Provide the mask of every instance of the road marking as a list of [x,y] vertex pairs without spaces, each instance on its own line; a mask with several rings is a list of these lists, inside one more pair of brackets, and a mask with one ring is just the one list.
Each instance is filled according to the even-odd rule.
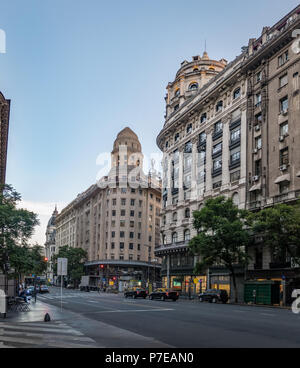
[[262,315],[271,317],[275,316],[275,314],[265,313],[259,313]]
[[170,309],[164,308],[162,309],[153,309],[149,310],[145,309],[137,310],[134,309],[130,310],[131,309],[123,310],[112,310],[102,311],[92,312],[82,313],[84,314],[88,314],[111,313],[127,313],[144,312],[153,312],[170,311],[174,311],[174,309]]
[[6,324],[1,323],[1,329],[12,329],[24,331],[39,331],[48,332],[65,333],[73,333],[79,336],[80,336],[84,335],[80,332],[69,328],[62,330],[55,330],[54,325],[53,328],[45,328],[28,326],[28,327],[23,326],[19,326]]

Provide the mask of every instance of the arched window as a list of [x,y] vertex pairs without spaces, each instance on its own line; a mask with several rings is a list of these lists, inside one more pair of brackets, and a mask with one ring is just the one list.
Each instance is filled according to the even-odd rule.
[[162,236],[162,242],[164,246],[166,243],[166,236],[164,233]]
[[199,211],[203,209],[204,206],[203,203],[200,203],[198,207],[198,209]]
[[190,241],[190,230],[188,229],[184,231],[184,241]]
[[234,193],[232,197],[233,202],[237,207],[239,204],[239,195],[236,191],[236,193]]
[[198,88],[198,83],[194,82],[189,85],[189,90],[197,90]]
[[176,212],[174,213],[173,214],[173,222],[177,222],[177,212]]
[[233,95],[233,99],[236,99],[240,97],[241,95],[241,90],[242,89],[238,88],[234,91]]
[[180,95],[180,89],[179,88],[175,91],[174,96],[177,97]]
[[174,232],[172,235],[172,243],[177,243],[178,239],[177,232]]
[[190,210],[191,209],[187,208],[185,210],[185,218],[190,218]]

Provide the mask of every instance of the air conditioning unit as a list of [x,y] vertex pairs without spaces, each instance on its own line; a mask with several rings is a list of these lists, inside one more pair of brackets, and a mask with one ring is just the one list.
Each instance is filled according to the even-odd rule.
[[255,131],[259,131],[260,129],[260,125],[256,125],[255,127]]
[[282,142],[283,142],[285,138],[286,137],[282,135],[279,137],[279,141]]
[[254,149],[253,150],[253,154],[257,154],[258,153],[258,149],[256,148]]
[[281,166],[280,167],[280,171],[284,171],[287,170],[287,165],[285,164]]
[[257,175],[252,177],[252,181],[253,181],[255,182],[259,180],[259,176]]

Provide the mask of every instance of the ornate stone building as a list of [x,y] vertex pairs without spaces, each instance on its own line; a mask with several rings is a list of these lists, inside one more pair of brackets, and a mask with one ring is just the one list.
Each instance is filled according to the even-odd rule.
[[9,120],[10,110],[10,100],[5,99],[5,98],[1,92],[0,93],[0,184],[5,184],[6,174],[7,151],[8,143]]
[[[294,202],[299,197],[300,183],[300,162],[299,63],[300,49],[296,30],[300,28],[300,5],[272,27],[264,27],[262,34],[258,39],[250,39],[248,47],[242,47],[242,53],[228,65],[224,59],[218,62],[209,59],[206,52],[202,58],[196,55],[191,62],[184,61],[173,82],[167,86],[165,125],[157,138],[157,144],[163,152],[163,162],[161,246],[155,253],[163,259],[162,274],[166,285],[179,288],[184,292],[191,290],[195,292],[206,286],[206,275],[196,276],[202,283],[193,284],[193,268],[198,259],[188,254],[188,242],[196,233],[192,226],[192,212],[200,208],[207,198],[222,195],[232,198],[239,207],[254,210],[278,203]],[[210,286],[230,289],[229,276],[215,266],[210,273]],[[256,251],[257,259],[256,267],[269,269],[271,256],[260,244],[260,251]],[[269,279],[273,273],[263,272],[259,274]],[[260,275],[250,272],[248,276],[253,278]],[[256,257],[254,249],[249,249],[250,255]],[[254,261],[249,268],[255,268]],[[240,273],[244,278],[244,269]]]
[[[181,81],[187,80],[177,97],[181,101],[178,108],[171,112],[168,102],[174,100],[178,86],[175,82],[168,85],[166,122],[157,139],[158,146],[163,152],[163,200],[161,232],[162,236],[162,247],[156,250],[156,254],[163,258],[162,274],[166,285],[180,288],[183,293],[192,288],[195,293],[206,287],[207,275],[197,275],[202,284],[192,284],[194,266],[197,259],[188,253],[188,245],[190,238],[197,234],[192,225],[192,212],[200,208],[208,197],[223,195],[233,198],[238,207],[245,208],[246,196],[246,129],[247,83],[246,78],[241,72],[241,66],[245,56],[244,53],[228,65],[224,60],[218,62],[210,59],[205,52],[203,57],[194,57],[191,63],[184,62],[185,68],[179,70]],[[228,273],[224,274],[224,270],[216,270],[211,275],[212,284],[223,283],[225,288],[229,281]],[[195,80],[203,80],[203,82],[190,84],[190,73],[196,73]],[[199,70],[194,71],[195,59],[199,64]],[[180,77],[177,72],[176,80]]]
[[87,274],[91,275],[92,285],[104,285],[122,289],[130,285],[144,285],[148,280],[152,283],[158,280],[160,268],[159,263],[155,260],[154,251],[160,240],[159,236],[161,196],[160,182],[155,177],[155,172],[146,176],[143,172],[143,156],[140,143],[135,133],[129,128],[125,128],[118,135],[114,143],[111,159],[111,171],[97,183],[81,194],[57,216],[57,247],[68,245],[85,249],[88,254],[88,261],[86,265]]
[[47,277],[52,282],[54,281],[53,274],[53,265],[52,258],[56,253],[56,218],[58,214],[56,206],[55,209],[51,217],[48,222],[46,232],[45,252],[45,256],[48,260]]
[[[247,177],[247,208],[254,211],[281,203],[294,204],[300,197],[300,37],[300,5],[271,27],[264,27],[261,36],[257,39],[249,39],[249,55],[244,64],[244,69],[248,80],[247,103],[248,122],[247,133]],[[287,284],[299,277],[300,271],[290,258],[276,259],[258,239],[257,243],[249,249],[249,253],[252,258],[247,273],[247,279],[267,279],[279,282],[284,278]]]

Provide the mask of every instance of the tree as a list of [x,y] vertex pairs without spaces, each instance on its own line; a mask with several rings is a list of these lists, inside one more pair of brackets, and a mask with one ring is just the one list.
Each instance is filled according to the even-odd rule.
[[21,196],[9,185],[4,185],[0,187],[0,268],[4,272],[6,272],[6,266],[5,266],[16,246],[23,246],[27,245],[27,241],[31,238],[35,226],[39,224],[39,222],[35,213],[22,209],[17,209],[17,203],[21,200]]
[[75,285],[79,283],[82,275],[84,275],[84,263],[87,258],[87,253],[84,249],[80,248],[72,248],[68,246],[64,246],[59,249],[58,254],[53,257],[54,267],[54,272],[57,273],[57,258],[68,258],[68,276],[67,274],[68,280],[73,281]]
[[190,249],[194,255],[199,255],[201,260],[196,267],[199,271],[216,264],[220,264],[226,267],[229,271],[232,278],[235,302],[238,301],[235,269],[235,265],[239,265],[246,266],[248,259],[246,248],[249,242],[250,236],[245,224],[246,220],[249,215],[247,211],[238,209],[234,204],[232,200],[222,196],[212,199],[208,199],[202,209],[193,213],[194,219],[193,224],[198,233],[189,243]]
[[299,206],[292,206],[284,204],[279,204],[272,207],[264,209],[259,212],[250,214],[249,219],[249,223],[251,224],[253,235],[258,235],[263,237],[264,244],[268,246],[274,259],[275,259],[281,262],[286,262],[287,254],[294,259],[295,263],[300,264],[300,211]]

